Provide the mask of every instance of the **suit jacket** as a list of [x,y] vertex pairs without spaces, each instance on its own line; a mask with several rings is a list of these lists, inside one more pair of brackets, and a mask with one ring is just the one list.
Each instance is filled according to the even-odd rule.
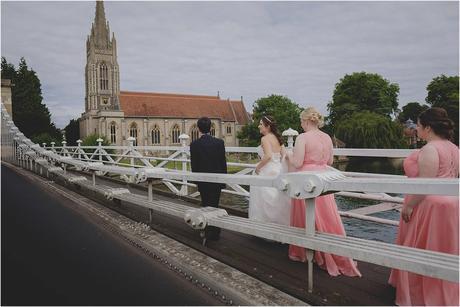
[[[190,144],[191,164],[192,172],[221,173],[227,173],[227,169],[224,140],[215,138],[208,134],[204,134],[198,139],[194,141]],[[211,189],[223,189],[227,185],[223,184],[202,182],[197,182],[199,192]]]

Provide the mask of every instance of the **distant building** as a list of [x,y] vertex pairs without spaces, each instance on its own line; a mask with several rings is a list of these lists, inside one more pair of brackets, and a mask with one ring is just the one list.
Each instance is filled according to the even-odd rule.
[[228,146],[238,146],[237,132],[250,121],[242,99],[238,100],[221,99],[219,95],[215,96],[192,95],[186,94],[171,94],[147,92],[120,91],[120,74],[117,59],[117,44],[114,33],[110,38],[109,25],[105,18],[104,6],[102,1],[96,1],[96,13],[90,34],[87,39],[86,48],[87,63],[85,69],[85,110],[80,119],[80,137],[84,138],[93,133],[106,136],[111,143],[117,145],[127,145],[127,138],[131,136],[136,139],[135,144],[140,146],[155,145],[179,145],[179,134],[185,133],[189,135],[192,141],[198,137],[197,119],[203,116],[209,117],[212,122],[211,134],[223,139]]
[[417,144],[418,140],[416,128],[417,128],[417,125],[409,118],[404,124],[404,126],[403,133],[407,143],[409,146],[409,148],[417,148]]
[[12,109],[12,97],[11,88],[14,86],[9,79],[1,79],[1,101],[5,106],[7,111],[11,118],[11,120],[13,116]]

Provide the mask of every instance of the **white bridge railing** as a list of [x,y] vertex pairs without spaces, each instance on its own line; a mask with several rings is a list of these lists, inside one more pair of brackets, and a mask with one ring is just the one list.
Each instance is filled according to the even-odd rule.
[[[194,228],[202,231],[208,225],[245,233],[285,243],[298,245],[307,248],[308,269],[308,288],[311,292],[313,283],[312,262],[314,250],[332,253],[372,263],[451,281],[458,282],[459,271],[458,264],[459,256],[350,237],[343,237],[315,232],[315,197],[329,193],[336,193],[344,196],[381,201],[385,203],[365,208],[368,212],[396,209],[403,200],[399,197],[390,196],[386,193],[407,194],[430,194],[458,196],[458,179],[408,178],[404,176],[343,172],[331,168],[322,172],[301,172],[281,174],[275,177],[250,175],[256,164],[250,163],[228,162],[229,167],[238,167],[235,174],[192,173],[188,170],[189,152],[186,143],[187,136],[181,135],[182,147],[135,147],[131,138],[129,146],[101,146],[101,139],[98,146],[67,146],[64,142],[62,147],[42,147],[24,136],[13,123],[2,104],[2,160],[36,172],[43,176],[56,177],[73,184],[87,187],[105,194],[108,199],[123,199],[148,208],[152,216],[155,211],[167,213],[182,217]],[[285,192],[292,198],[306,199],[306,229],[252,221],[247,219],[229,216],[224,209],[206,208],[191,210],[173,202],[155,201],[152,192],[153,182],[161,179],[175,194],[182,195],[197,196],[197,192],[189,194],[188,187],[195,186],[188,181],[224,183],[229,187],[225,192],[244,196],[248,196],[248,191],[242,186],[259,186],[272,187]],[[96,184],[96,177],[107,174],[114,174],[129,182],[141,183],[146,182],[148,186],[148,194],[146,198],[132,194],[126,189],[110,189]],[[336,149],[334,154],[352,156],[406,157],[411,150]],[[229,147],[226,152],[233,154],[255,154],[255,148],[237,148]],[[92,183],[87,182],[86,177],[73,175],[67,172],[68,167],[80,171],[86,171],[92,173]],[[341,215],[364,218],[365,214],[353,212],[345,212]],[[180,170],[171,167],[170,163],[180,163]],[[380,218],[366,217],[372,221],[383,222]],[[150,153],[163,151],[165,154],[155,156]],[[293,140],[291,134],[287,142],[292,146]]]
[[[128,138],[129,146],[102,146],[103,139],[98,140],[98,146],[81,146],[82,140],[77,140],[78,146],[66,146],[66,141],[62,142],[62,146],[55,146],[54,141],[47,148],[46,143],[42,144],[44,148],[64,157],[70,157],[87,162],[103,162],[108,165],[121,166],[136,168],[156,168],[175,169],[183,171],[190,170],[190,152],[187,144],[188,136],[184,134],[179,136],[182,146],[134,146],[134,138]],[[339,211],[340,215],[384,224],[398,226],[398,221],[369,216],[374,213],[391,210],[401,210],[402,197],[394,197],[384,194],[337,192],[336,195],[353,198],[382,201],[378,205],[347,211]],[[257,164],[252,158],[249,163],[235,162],[231,161],[243,156],[257,157],[257,147],[227,147],[226,151],[229,159],[227,166],[236,174],[252,174]],[[403,158],[409,155],[413,150],[399,149],[342,149],[336,148],[333,155],[340,156],[379,157]],[[199,196],[199,192],[195,189],[189,190],[197,185],[186,180],[158,178],[171,192],[177,195],[195,198]],[[229,183],[222,192],[248,198],[251,193],[240,183]],[[344,172],[347,176],[358,177],[407,178],[403,176],[348,172]],[[288,150],[292,148],[294,136],[298,134],[295,130],[289,129],[283,133],[288,139]],[[125,174],[123,179],[127,179]]]

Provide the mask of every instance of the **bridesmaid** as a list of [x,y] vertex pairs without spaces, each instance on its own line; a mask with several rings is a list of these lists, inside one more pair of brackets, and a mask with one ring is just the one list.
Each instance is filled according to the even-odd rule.
[[[459,254],[459,198],[450,196],[420,195],[406,195],[404,200],[396,243],[401,245],[457,255]],[[459,174],[459,148],[450,141],[453,135],[453,123],[448,117],[447,113],[444,109],[435,107],[422,112],[419,116],[417,126],[418,137],[428,142],[422,149],[413,153],[405,159],[404,164],[405,174],[409,177],[448,178],[456,178]],[[394,269],[391,273],[389,283],[396,288],[396,305],[459,305],[459,284],[451,282]]]
[[[329,135],[319,130],[324,124],[323,116],[313,107],[309,107],[302,112],[300,116],[302,129],[306,132],[299,135],[296,140],[293,153],[287,153],[286,157],[295,171],[302,171],[323,170],[333,163],[333,146],[332,141]],[[320,232],[328,233],[345,236],[345,230],[338,212],[333,193],[328,195],[320,196],[315,199],[315,229]],[[352,259],[331,254],[316,251],[314,259],[320,267],[327,270],[330,275],[335,276],[342,274],[349,276],[361,276],[356,264]],[[305,228],[305,200],[292,199],[291,204],[291,226]],[[306,262],[306,252],[305,248],[293,245],[289,246],[289,256],[290,260]]]

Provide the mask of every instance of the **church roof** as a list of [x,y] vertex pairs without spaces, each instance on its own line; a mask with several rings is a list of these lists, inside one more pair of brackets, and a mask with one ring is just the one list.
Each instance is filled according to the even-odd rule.
[[134,116],[145,117],[178,118],[199,118],[205,116],[211,118],[217,118],[226,121],[236,122],[242,125],[249,123],[249,118],[242,100],[223,100],[216,96],[177,94],[142,92],[120,91],[120,106],[126,117]]

